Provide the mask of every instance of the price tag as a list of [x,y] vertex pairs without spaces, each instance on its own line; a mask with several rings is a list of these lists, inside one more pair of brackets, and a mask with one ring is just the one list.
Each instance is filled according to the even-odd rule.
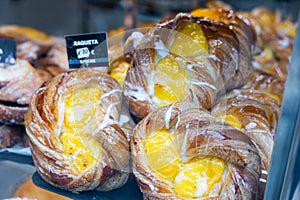
[[91,67],[108,67],[109,63],[107,43],[107,36],[106,32],[101,32],[99,33],[80,34],[74,35],[69,35],[65,36],[69,65],[70,68]]
[[14,65],[16,62],[16,56],[17,42],[14,40],[10,39],[6,39],[2,38],[1,40],[0,38],[0,63],[8,65]]

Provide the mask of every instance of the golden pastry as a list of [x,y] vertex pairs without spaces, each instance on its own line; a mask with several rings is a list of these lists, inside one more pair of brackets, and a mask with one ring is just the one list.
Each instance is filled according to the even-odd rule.
[[293,43],[296,33],[296,24],[289,18],[283,19],[280,12],[276,12],[275,14],[270,10],[263,7],[259,7],[252,10],[248,15],[249,18],[254,26],[259,39],[260,39],[260,46],[262,50],[260,54],[259,54],[254,57],[253,66],[258,69],[267,73],[271,74],[281,80],[285,82],[287,76],[289,65],[290,57],[292,53]]
[[261,72],[258,71],[258,72],[253,73],[251,78],[249,82],[248,82],[242,87],[245,89],[252,89],[257,91],[262,92],[266,94],[277,101],[279,105],[281,105],[282,101],[285,84],[285,82],[269,74],[268,74]]
[[237,129],[245,133],[257,147],[261,160],[262,175],[260,179],[262,188],[262,194],[263,194],[268,175],[274,143],[274,139],[278,123],[280,111],[280,104],[277,97],[264,91],[263,92],[252,89],[241,89],[239,90],[235,90],[228,94],[215,105],[212,109],[212,114],[218,118],[221,119]]
[[124,81],[126,77],[127,72],[130,66],[130,62],[129,64],[125,59],[124,54],[124,47],[120,45],[113,45],[108,49],[109,59],[111,64],[110,65],[108,69],[108,73],[115,79],[117,80],[122,88],[124,87]]
[[152,111],[162,106],[169,105],[175,102],[186,101],[192,101],[208,110],[214,102],[217,95],[233,88],[243,85],[252,71],[250,64],[251,53],[250,49],[255,44],[255,39],[244,39],[254,37],[250,27],[241,19],[236,23],[243,24],[235,26],[242,36],[238,36],[227,24],[206,18],[197,17],[186,13],[179,13],[176,17],[158,24],[156,28],[151,29],[144,35],[133,33],[133,43],[136,42],[136,48],[132,56],[132,62],[124,83],[125,91],[125,95],[129,101],[130,110],[133,115],[142,118]]
[[44,43],[55,39],[55,37],[37,30],[33,28],[24,26],[10,25],[0,26],[0,37],[2,37],[16,39],[19,41],[24,41],[29,40],[34,41],[38,43]]
[[131,148],[133,163],[133,172],[137,179],[140,189],[143,194],[145,199],[211,199],[256,199],[259,194],[260,160],[257,149],[246,135],[240,131],[225,124],[213,117],[204,110],[200,108],[186,107],[182,104],[173,104],[170,106],[163,107],[152,112],[139,122],[135,128],[131,142]]
[[128,178],[129,166],[129,148],[127,132],[123,131],[119,122],[120,118],[122,98],[122,91],[118,83],[108,75],[92,69],[81,69],[57,75],[46,85],[39,89],[33,98],[26,116],[26,128],[30,141],[30,145],[34,162],[38,172],[47,182],[57,187],[74,192],[97,189],[105,191],[114,189],[120,187],[125,184]]
[[25,60],[17,60],[16,64],[11,66],[5,65],[0,66],[0,123],[11,124],[23,124],[26,111],[27,111],[27,107],[33,95],[44,82],[44,81],[40,76],[37,70],[33,68],[29,62]]
[[40,67],[55,66],[62,69],[68,69],[68,64],[66,48],[64,39],[60,37],[56,37],[33,28],[24,26],[10,25],[0,26],[0,38],[8,38],[13,39],[17,41],[17,55],[16,53],[18,59],[23,59],[27,60],[36,67]]

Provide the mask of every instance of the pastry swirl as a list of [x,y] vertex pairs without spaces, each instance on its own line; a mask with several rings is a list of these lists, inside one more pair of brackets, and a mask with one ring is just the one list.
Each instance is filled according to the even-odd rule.
[[128,178],[129,162],[129,145],[126,134],[122,129],[118,121],[120,117],[122,96],[122,91],[119,84],[112,78],[108,75],[92,69],[82,69],[61,74],[55,77],[47,84],[39,89],[32,99],[29,109],[26,116],[26,130],[30,140],[30,145],[34,162],[38,172],[49,183],[57,187],[74,192],[96,189],[106,191],[119,187],[126,183]]
[[[232,22],[239,28],[231,29],[229,24],[207,18],[198,17],[187,13],[179,13],[173,18],[159,23],[156,28],[150,29],[138,42],[132,56],[131,67],[128,71],[124,84],[125,90],[125,94],[129,101],[130,111],[136,116],[142,118],[152,111],[162,106],[177,102],[186,101],[194,101],[200,106],[206,109],[210,108],[219,94],[223,93],[227,90],[243,85],[252,71],[250,64],[251,53],[251,49],[255,42],[255,39],[247,39],[254,37],[251,31],[251,27],[242,20]],[[244,33],[242,37],[236,35]]]
[[255,145],[261,158],[261,164],[262,174],[260,179],[261,185],[261,194],[263,197],[266,182],[268,177],[268,172],[270,168],[271,157],[273,152],[274,140],[278,123],[280,111],[280,96],[276,96],[266,92],[266,88],[262,88],[265,89],[261,91],[253,89],[243,89],[235,90],[228,94],[215,105],[212,110],[213,115],[225,121],[237,129],[245,133]]
[[7,65],[0,66],[0,123],[9,124],[24,124],[24,119],[31,99],[34,94],[43,83],[44,81],[40,76],[38,72],[29,62],[25,60],[21,60],[17,59],[16,65],[6,66]]
[[254,199],[258,198],[258,194],[260,171],[260,159],[257,149],[246,135],[238,130],[221,122],[200,108],[184,108],[184,106],[179,104],[173,104],[170,106],[163,107],[146,116],[134,129],[134,133],[131,142],[131,148],[133,160],[133,172],[137,179],[140,188],[145,198],[152,199],[188,199],[192,198],[199,199]]

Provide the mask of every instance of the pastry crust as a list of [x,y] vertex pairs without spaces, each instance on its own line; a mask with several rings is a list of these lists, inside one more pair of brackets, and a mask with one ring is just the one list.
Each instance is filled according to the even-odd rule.
[[[156,51],[162,50],[168,52],[171,58],[175,60],[179,58],[187,65],[187,73],[189,77],[189,93],[180,101],[191,101],[195,102],[200,106],[206,109],[209,109],[218,95],[223,93],[227,90],[243,85],[248,78],[252,71],[250,64],[251,54],[251,49],[255,44],[255,39],[254,32],[250,25],[246,24],[241,18],[232,14],[234,20],[231,21],[228,11],[224,11],[224,15],[225,23],[218,21],[194,16],[187,13],[179,13],[172,19],[159,23],[156,28],[150,29],[139,42],[131,57],[127,55],[128,58],[132,57],[132,62],[131,67],[127,73],[126,79],[124,84],[125,88],[125,94],[129,101],[130,111],[137,117],[143,118],[152,111],[158,108],[151,100],[147,86],[150,84],[148,78],[155,69],[155,64],[157,61]],[[202,58],[194,57],[184,57],[181,55],[173,55],[175,52],[169,52],[169,48],[161,49],[156,45],[162,42],[166,44],[166,38],[170,38],[178,29],[188,23],[194,23],[200,26],[204,34],[208,44],[208,56],[202,56]]]
[[28,61],[18,59],[15,65],[9,66],[4,65],[0,67],[0,123],[11,124],[24,124],[24,118],[27,111],[27,107],[33,95],[44,82],[44,80],[40,76],[37,70],[32,67]]
[[174,192],[172,184],[154,172],[149,165],[148,159],[146,153],[145,140],[150,133],[165,128],[175,128],[177,133],[174,139],[179,149],[179,154],[181,159],[184,163],[196,158],[209,155],[218,157],[222,159],[227,163],[228,169],[228,173],[224,180],[219,194],[212,197],[206,197],[206,199],[257,199],[258,195],[260,171],[260,159],[257,150],[249,138],[243,133],[219,121],[204,110],[200,108],[193,108],[178,104],[173,105],[161,108],[151,113],[147,116],[135,127],[133,136],[131,142],[131,148],[133,160],[133,172],[137,179],[140,188],[144,195],[145,199],[188,199],[178,195]]
[[[277,129],[280,111],[280,101],[278,101],[278,98],[274,98],[268,95],[265,89],[268,89],[268,84],[261,84],[267,87],[262,89],[261,91],[253,89],[243,89],[235,90],[231,93],[227,94],[225,98],[221,99],[219,103],[213,107],[212,112],[213,115],[219,118],[223,118],[229,115],[234,117],[239,125],[238,129],[239,129],[247,135],[255,145],[258,150],[259,154],[261,158],[261,167],[262,171],[260,180],[261,186],[261,192],[262,198],[264,193],[266,183],[268,178],[268,174],[270,167],[271,158],[273,150],[274,143],[274,139]],[[276,90],[274,90],[272,94],[276,94]],[[275,85],[272,87],[276,87]],[[259,90],[259,83],[258,88]]]
[[[129,166],[129,144],[126,136],[118,122],[121,110],[122,93],[119,84],[112,78],[108,75],[92,69],[81,69],[57,75],[46,85],[40,88],[33,98],[26,116],[26,130],[30,140],[30,145],[34,162],[38,172],[49,183],[57,187],[74,192],[97,189],[106,191],[114,189],[125,184],[128,178]],[[64,100],[69,91],[82,89],[86,88],[98,88],[102,93],[100,104],[105,111],[105,115],[102,120],[97,124],[91,124],[89,135],[96,140],[101,149],[101,155],[96,164],[91,167],[87,170],[76,173],[72,168],[70,156],[64,152],[60,138],[64,117]]]
[[33,95],[44,82],[40,77],[36,69],[32,67],[32,66],[28,61],[24,60],[17,60],[16,64],[12,66],[5,66],[2,68],[0,68],[0,100],[9,102],[13,102],[22,105],[28,105]]
[[272,96],[276,100],[280,106],[282,102],[282,100],[285,84],[285,82],[269,74],[264,73],[260,72],[257,72],[252,75],[251,79],[248,83],[242,87],[245,89],[250,89],[255,90],[260,92],[265,93]]
[[45,33],[33,28],[24,26],[10,25],[6,25],[4,26],[0,26],[0,38],[8,38],[13,39],[17,41],[17,58],[22,59],[28,60],[31,64],[37,67],[41,67],[54,66],[63,69],[68,69],[68,64],[66,48],[64,39],[60,37],[56,37]]

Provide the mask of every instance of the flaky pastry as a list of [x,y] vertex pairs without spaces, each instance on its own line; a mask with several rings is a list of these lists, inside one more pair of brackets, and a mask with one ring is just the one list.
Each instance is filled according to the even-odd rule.
[[260,160],[257,149],[246,135],[240,131],[230,126],[223,123],[210,115],[204,109],[198,108],[189,108],[179,104],[173,104],[152,112],[139,122],[135,128],[131,142],[131,148],[133,160],[133,172],[137,179],[140,188],[146,200],[147,199],[256,199],[259,194]]
[[212,109],[212,114],[218,118],[223,120],[230,124],[233,127],[245,133],[257,147],[261,160],[261,167],[262,171],[260,180],[261,184],[261,193],[263,197],[265,185],[267,181],[274,144],[274,139],[277,129],[280,111],[280,104],[279,97],[266,92],[253,89],[238,89],[228,94],[215,105]]
[[[179,13],[173,18],[161,22],[144,34],[132,33],[132,43],[137,43],[132,55],[131,68],[128,70],[124,84],[125,90],[125,96],[129,99],[130,110],[133,115],[142,118],[152,111],[160,107],[176,102],[191,100],[206,109],[209,109],[214,102],[218,94],[224,93],[227,90],[243,85],[248,78],[252,70],[250,65],[251,53],[251,48],[256,44],[251,26],[238,17],[231,21],[233,25],[229,23],[230,19],[228,18],[225,24],[221,21],[208,18],[199,17],[186,13]],[[232,30],[231,26],[235,26]]]
[[105,191],[114,189],[125,184],[128,178],[129,162],[129,145],[126,133],[121,128],[119,123],[122,99],[122,91],[119,84],[112,78],[108,75],[93,69],[81,69],[57,75],[48,84],[40,88],[33,98],[26,116],[26,130],[30,140],[30,145],[34,162],[38,172],[46,181],[55,186],[69,191],[76,192],[95,189]]

